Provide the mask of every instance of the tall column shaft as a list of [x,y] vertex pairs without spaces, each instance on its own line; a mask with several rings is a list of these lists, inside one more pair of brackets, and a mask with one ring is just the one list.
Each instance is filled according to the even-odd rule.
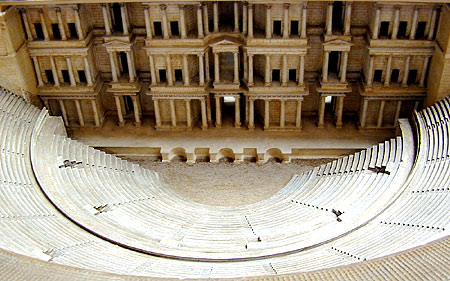
[[380,103],[380,106],[378,114],[377,126],[378,128],[382,127],[383,123],[383,118],[384,112],[385,102],[383,99]]
[[324,82],[328,82],[328,70],[329,56],[329,52],[325,50],[323,59],[322,76],[322,81]]
[[398,30],[399,26],[399,20],[400,10],[397,6],[394,11],[394,19],[393,28],[392,32],[391,39],[397,39]]
[[44,85],[40,68],[40,66],[39,62],[38,57],[33,56],[32,58],[38,82],[38,86],[40,86]]
[[371,86],[373,82],[374,68],[374,56],[370,56],[369,61],[369,67],[367,77],[367,85],[370,86]]
[[234,32],[239,32],[239,9],[238,2],[236,1],[233,3],[234,7]]
[[168,39],[169,37],[169,26],[167,14],[167,9],[166,5],[162,5],[160,6],[162,14],[162,19],[163,35],[163,39]]
[[140,108],[138,98],[137,96],[131,96],[132,100],[134,113],[135,120],[135,124],[138,128],[139,127],[141,122],[140,117]]
[[203,11],[203,19],[204,29],[204,33],[207,35],[209,35],[210,31],[209,33],[209,26],[208,11],[207,6],[205,3],[202,7]]
[[307,26],[307,8],[304,6],[302,6],[301,26],[301,32],[300,37],[303,39],[305,39],[307,34],[306,32]]
[[253,4],[249,4],[248,7],[248,36],[249,38],[253,38]]
[[110,52],[109,54],[110,58],[111,69],[112,73],[112,78],[114,82],[117,82],[118,80],[118,76],[116,63],[116,59],[114,57],[116,54],[114,52]]
[[136,72],[134,60],[134,57],[132,49],[130,51],[126,52],[127,57],[127,61],[129,70],[129,80],[130,82],[134,82],[136,78]]
[[361,128],[365,128],[366,126],[367,111],[368,105],[368,100],[364,99],[362,109],[360,124]]
[[186,106],[186,112],[187,126],[188,128],[192,127],[192,121],[191,106],[191,102],[190,100],[186,100],[185,102]]
[[247,52],[244,51],[243,54],[243,79],[246,81],[248,81],[248,57]]
[[95,128],[96,127],[100,127],[101,123],[100,125],[100,119],[98,111],[97,104],[96,100],[92,99],[94,100],[91,100],[91,104],[94,115]]
[[119,126],[123,126],[125,122],[124,121],[122,109],[121,100],[121,96],[115,96],[116,107],[118,116]]
[[267,100],[264,100],[265,105],[264,108],[264,129],[268,129],[270,126],[270,100],[266,99]]
[[380,26],[380,15],[381,11],[379,7],[376,7],[375,13],[375,17],[373,29],[372,39],[378,39]]
[[214,32],[218,32],[219,30],[219,19],[218,6],[218,2],[213,2],[213,20]]
[[175,101],[174,99],[170,99],[169,101],[170,107],[171,117],[171,121],[172,127],[176,127],[177,125],[177,121],[175,107]]
[[199,85],[202,86],[205,84],[204,71],[204,63],[203,54],[199,54],[201,55],[198,55],[199,61]]
[[21,11],[22,19],[24,23],[25,29],[27,36],[28,41],[33,41],[34,39],[31,31],[30,22],[27,14],[25,9],[22,9]]
[[207,100],[203,99],[201,101],[201,109],[202,125],[202,129],[205,130],[208,128],[207,112],[206,107],[206,101]]
[[146,7],[144,9],[144,15],[146,31],[146,35],[148,39],[152,39],[153,36],[152,31],[151,21],[150,20],[149,9],[150,8]]
[[198,34],[198,38],[203,38],[204,36],[203,24],[202,13],[202,7],[200,4],[197,8],[197,24]]
[[272,38],[272,34],[271,27],[272,23],[271,18],[271,5],[266,5],[266,38]]
[[79,41],[84,39],[84,33],[81,25],[81,21],[79,12],[79,8],[77,7],[75,8],[74,9],[75,15],[75,19],[76,29]]
[[344,98],[343,96],[339,96],[337,99],[337,105],[336,112],[337,110],[336,117],[336,126],[337,128],[341,128],[343,124],[342,120],[343,112],[343,106]]
[[411,25],[411,29],[409,37],[410,41],[411,40],[415,39],[417,27],[418,15],[418,10],[417,6],[414,10],[413,19]]
[[287,55],[283,55],[282,73],[282,81],[281,85],[283,86],[287,86],[288,84],[288,76],[287,59]]
[[271,84],[271,73],[270,56],[268,55],[266,55],[265,72],[265,84],[266,86],[270,86]]
[[319,128],[323,128],[324,127],[324,123],[325,105],[325,96],[321,96],[320,98],[319,111],[319,117],[318,126]]
[[287,4],[284,5],[283,16],[283,38],[285,39],[289,38],[289,5]]
[[[112,34],[112,28],[110,24],[109,17],[108,12],[109,14],[109,8],[108,4],[102,4],[102,10],[104,22],[105,28],[105,32],[108,36]],[[148,8],[146,8],[147,10],[148,11]],[[148,14],[148,12],[146,13]]]
[[58,74],[55,62],[54,57],[50,56],[50,59],[52,71],[52,75],[54,80],[55,86],[60,86],[59,77],[58,79]]
[[248,28],[248,4],[244,2],[243,5],[243,9],[242,26],[242,32],[245,36],[247,34]]
[[93,79],[92,75],[91,70],[87,56],[83,57],[85,69],[86,74],[87,84],[88,86],[92,86],[93,84]]
[[220,79],[219,64],[219,53],[214,53],[214,62],[215,78],[215,83],[220,83]]
[[248,124],[249,129],[254,129],[255,125],[254,127],[254,100],[252,99],[247,100],[249,101],[249,126]]
[[206,81],[210,81],[211,80],[210,76],[210,72],[209,55],[209,51],[206,51],[205,54],[205,77]]
[[352,2],[346,2],[345,9],[345,14],[344,31],[344,35],[349,35],[351,30],[351,18],[352,6]]
[[60,8],[57,8],[56,11],[58,22],[58,28],[61,35],[61,39],[63,40],[67,40],[67,36],[64,28],[64,24]]
[[44,39],[47,41],[50,40],[48,29],[44,15],[44,13],[42,9],[39,10],[40,21],[44,35]]
[[174,82],[173,79],[173,75],[172,71],[171,60],[170,55],[166,55],[166,67],[167,77],[168,85],[171,86],[172,86]]
[[437,10],[435,7],[432,11],[432,13],[430,21],[430,28],[428,32],[427,39],[428,40],[432,40],[434,36],[435,27],[436,27]]
[[296,117],[296,128],[300,129],[302,127],[301,122],[301,118],[302,104],[302,100],[297,100]]
[[188,63],[188,59],[187,55],[183,55],[183,76],[184,84],[185,86],[189,86],[190,84],[189,70]]
[[180,20],[181,34],[181,38],[183,38],[183,39],[187,37],[186,30],[185,13],[185,7],[183,6],[179,6],[179,16]]
[[79,120],[79,123],[81,127],[84,127],[85,125],[84,117],[83,114],[80,102],[79,100],[75,100],[75,104]]
[[343,57],[341,65],[341,69],[340,82],[343,83],[346,81],[347,64],[348,62],[348,52],[343,52]]
[[154,61],[153,55],[149,55],[150,68],[151,74],[151,85],[156,85],[157,82],[156,77],[156,71]]
[[410,58],[412,57],[408,56],[407,56],[404,69],[403,77],[402,82],[402,86],[407,86],[407,83],[409,74],[409,70]]
[[161,127],[161,119],[159,105],[159,100],[157,99],[155,99],[153,100],[154,104],[154,109],[155,115],[156,127]]
[[240,98],[241,97],[237,96],[235,98],[235,127],[240,127],[241,123],[240,118]]
[[253,64],[253,54],[249,54],[248,59],[248,84],[249,86],[253,86],[254,84]]
[[287,102],[283,99],[281,99],[280,102],[280,127],[283,128],[285,127],[285,102]]
[[68,120],[66,108],[64,102],[64,100],[60,99],[58,101],[59,103],[62,115],[65,126],[67,127],[69,126],[69,122]]
[[388,60],[386,68],[386,72],[384,86],[389,86],[391,78],[391,73],[392,69],[391,71],[392,65],[392,57],[391,54],[388,58]]
[[421,71],[421,73],[419,85],[420,87],[424,87],[425,79],[428,67],[429,60],[430,58],[429,56],[425,56],[424,59]]
[[397,101],[397,102],[395,114],[394,119],[394,127],[398,126],[397,125],[401,110],[402,101],[400,100]]
[[233,83],[239,83],[239,59],[238,57],[239,53],[235,52],[234,55],[234,78]]
[[215,99],[216,117],[216,127],[220,128],[222,124],[222,120],[221,105],[221,98],[220,96],[216,96]]
[[302,86],[304,85],[304,81],[305,63],[305,57],[302,55],[300,55],[299,70],[298,86]]
[[331,2],[329,2],[327,8],[326,26],[326,35],[332,35],[332,21],[333,3]]
[[72,87],[77,85],[76,84],[76,83],[74,75],[72,63],[70,57],[66,57],[66,61],[69,75],[70,83]]

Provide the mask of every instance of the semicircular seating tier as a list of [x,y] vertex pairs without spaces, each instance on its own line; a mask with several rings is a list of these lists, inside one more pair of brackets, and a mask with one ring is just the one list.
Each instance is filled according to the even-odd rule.
[[[32,153],[34,170],[39,183],[44,192],[57,208],[73,221],[97,235],[117,244],[147,253],[183,259],[222,260],[259,258],[297,251],[330,241],[355,229],[373,218],[391,203],[399,194],[411,168],[414,151],[412,143],[412,133],[406,134],[408,141],[403,144],[401,136],[350,156],[344,157],[310,171],[294,177],[280,193],[264,201],[241,207],[218,207],[196,204],[171,193],[156,173],[92,148],[62,135],[54,133],[54,123],[51,118],[45,118],[39,131],[35,130]],[[65,130],[61,124],[60,132]]]
[[[219,208],[192,203],[168,191],[156,173],[88,147],[66,137],[60,118],[52,117],[3,89],[0,98],[0,143],[1,147],[0,188],[0,249],[52,263],[116,274],[177,278],[213,278],[280,275],[330,268],[377,258],[413,248],[447,236],[450,218],[449,175],[449,100],[446,99],[416,115],[417,151],[413,160],[413,140],[405,122],[403,128],[403,136],[319,167],[311,171],[294,177],[280,193],[267,200],[247,206]],[[170,257],[194,258],[199,257],[210,261],[184,260]],[[450,268],[442,268],[440,276],[449,276]],[[412,256],[409,260],[412,267],[421,262]],[[0,275],[8,271],[0,266]],[[226,259],[246,258],[237,262]],[[211,250],[211,255],[204,253]]]

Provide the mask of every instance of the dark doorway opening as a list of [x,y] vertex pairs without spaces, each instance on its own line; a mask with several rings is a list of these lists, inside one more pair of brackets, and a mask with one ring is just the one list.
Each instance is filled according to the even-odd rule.
[[61,73],[62,71],[63,82],[66,83],[70,83],[70,78],[69,71],[67,70],[62,70]]
[[290,33],[292,35],[299,35],[299,22],[297,21],[291,21],[290,24],[291,24]]
[[61,34],[59,29],[59,25],[57,24],[52,24],[51,27],[52,27],[53,39],[61,39]]
[[126,112],[128,113],[133,111],[133,104],[131,96],[126,95],[122,97],[124,97],[124,103]]
[[398,35],[397,33],[398,38],[405,38],[406,36],[407,26],[407,22],[405,21],[400,21],[398,31]]
[[85,76],[85,71],[83,70],[78,70],[78,75],[80,83],[87,83],[86,74]]
[[334,73],[334,74],[338,75],[339,67],[338,68],[339,62],[339,51],[331,51],[329,57],[329,63],[328,67],[329,73]]
[[417,70],[415,69],[411,69],[410,71],[409,69],[407,84],[410,85],[414,85],[416,84],[417,74]]
[[119,32],[123,32],[122,18],[121,11],[121,7],[119,3],[115,3],[112,5],[113,15],[112,17],[113,21],[113,28],[114,30]]
[[380,70],[376,70],[375,69],[374,74],[373,82],[377,82],[381,83],[382,79],[382,72],[384,71]]
[[382,37],[388,37],[389,35],[389,30],[390,22],[386,21],[382,21],[380,25],[379,36]]
[[154,35],[157,36],[162,36],[162,27],[161,22],[159,22],[155,21],[154,23],[153,21],[154,29]]
[[332,22],[332,26],[333,30],[340,31],[342,31],[343,27],[343,2],[341,1],[336,1],[333,3]]
[[281,36],[281,21],[276,20],[278,21],[273,21],[273,35],[277,35]]
[[45,70],[45,74],[47,78],[48,84],[54,85],[55,83],[55,81],[53,77],[53,73],[52,70]]
[[171,30],[171,34],[177,36],[179,35],[179,26],[178,21],[171,21],[170,24]]
[[124,74],[128,74],[129,72],[128,66],[127,55],[125,52],[119,52],[120,61],[122,66],[122,73]]
[[164,69],[159,69],[158,73],[159,72],[160,83],[161,82],[166,82],[167,80],[166,74],[166,70]]
[[418,39],[424,39],[425,37],[426,22],[421,21],[420,23],[419,21],[417,26],[415,38]]
[[69,32],[70,38],[78,38],[76,27],[75,23],[68,23]]
[[181,69],[175,69],[174,71],[175,77],[175,81],[178,82],[182,82],[183,80],[183,74]]
[[34,23],[34,26],[36,34],[37,39],[44,40],[45,38],[42,27],[41,23]]
[[398,69],[393,69],[391,73],[391,83],[398,83],[399,81],[399,76],[400,70]]
[[297,70],[295,69],[289,69],[289,81],[290,81],[296,82],[297,78],[296,80],[297,76]]
[[272,72],[272,81],[275,82],[280,82],[280,70],[278,69],[273,69]]

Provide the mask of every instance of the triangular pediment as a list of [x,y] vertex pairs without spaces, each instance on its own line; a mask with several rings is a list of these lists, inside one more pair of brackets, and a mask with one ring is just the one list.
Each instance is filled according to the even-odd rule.
[[241,46],[242,44],[237,39],[229,37],[224,37],[226,38],[220,38],[216,40],[210,44],[211,47],[226,46]]
[[131,47],[131,43],[129,43],[117,40],[114,40],[103,44],[104,47],[108,49],[112,49],[129,50]]
[[340,39],[335,39],[330,41],[329,41],[325,43],[322,44],[325,46],[352,46],[353,44],[347,41]]

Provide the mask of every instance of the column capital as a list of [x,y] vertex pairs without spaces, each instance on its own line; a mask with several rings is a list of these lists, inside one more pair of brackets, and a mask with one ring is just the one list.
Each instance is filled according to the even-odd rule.
[[60,7],[56,7],[55,10],[57,13],[61,13],[61,8]]
[[186,5],[182,4],[180,5],[178,5],[178,7],[180,10],[184,10]]
[[77,5],[73,7],[73,10],[77,12],[80,10],[79,6]]
[[161,4],[160,7],[161,10],[166,10],[167,8],[168,7],[164,4]]
[[272,8],[272,4],[268,4],[265,6],[267,7],[265,8],[270,10]]
[[284,9],[289,9],[290,5],[291,4],[286,4],[288,3],[284,4],[283,8],[284,6]]
[[[38,10],[39,14],[43,14],[44,12],[43,8],[39,8]],[[75,8],[74,7],[74,9],[75,9]]]

